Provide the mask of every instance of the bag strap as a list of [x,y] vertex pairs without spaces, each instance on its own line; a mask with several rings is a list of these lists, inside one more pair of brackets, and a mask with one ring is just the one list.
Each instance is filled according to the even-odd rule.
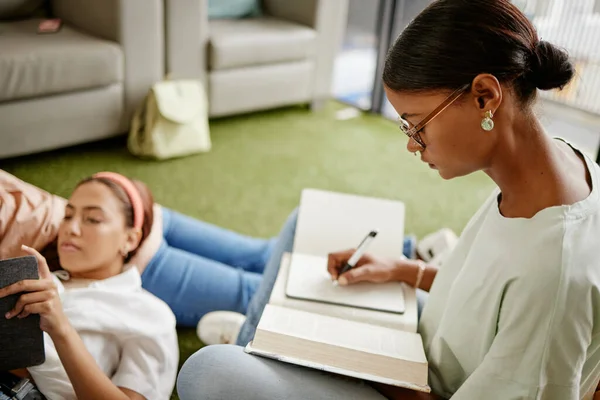
[[146,95],[145,99],[139,107],[135,110],[132,118],[132,122],[129,133],[128,138],[128,148],[133,149],[141,150],[142,145],[144,140],[145,122],[145,115],[147,111],[148,95]]

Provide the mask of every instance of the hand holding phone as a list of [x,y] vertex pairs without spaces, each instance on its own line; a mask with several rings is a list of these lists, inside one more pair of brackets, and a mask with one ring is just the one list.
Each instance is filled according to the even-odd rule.
[[[5,314],[14,309],[23,292],[19,292],[0,297],[0,337],[0,371],[6,371],[38,365],[45,361],[45,353],[43,335],[40,325],[40,315],[32,314],[25,318],[6,319]],[[37,280],[39,276],[37,260],[35,256],[27,256],[0,260],[0,290],[13,286],[19,282],[29,280]]]

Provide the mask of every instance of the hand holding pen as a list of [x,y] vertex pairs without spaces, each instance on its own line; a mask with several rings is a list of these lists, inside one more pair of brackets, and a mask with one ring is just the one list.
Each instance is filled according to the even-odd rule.
[[376,230],[371,230],[365,237],[350,257],[345,263],[339,272],[339,276],[347,272],[356,266],[357,262],[361,259],[366,252],[372,241],[374,240],[378,233]]
[[343,286],[360,282],[382,283],[395,281],[407,283],[411,286],[420,288],[428,291],[435,277],[436,269],[428,269],[422,260],[410,260],[403,256],[399,259],[381,258],[366,253],[368,246],[378,233],[372,230],[357,248],[338,252],[330,253],[328,257],[328,271],[335,283]]
[[404,270],[409,264],[411,260],[396,260],[377,257],[369,254],[364,254],[358,261],[354,267],[343,274],[340,273],[344,266],[354,253],[356,249],[350,249],[343,251],[330,253],[328,259],[328,271],[334,281],[337,281],[339,285],[343,286],[361,282],[366,282],[383,283],[393,281],[404,281],[403,276],[405,275]]
[[377,235],[376,231],[370,232],[356,249],[351,249],[338,252],[330,253],[328,257],[328,271],[334,281],[343,286],[360,282],[366,282],[383,283],[393,281],[410,281],[410,279],[416,272],[418,268],[414,265],[416,261],[403,259],[396,260],[383,258],[374,256],[367,253],[367,249],[370,243]]

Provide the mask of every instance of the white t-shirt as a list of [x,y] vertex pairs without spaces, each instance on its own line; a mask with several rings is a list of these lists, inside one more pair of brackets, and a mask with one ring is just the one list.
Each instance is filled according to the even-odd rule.
[[532,218],[504,218],[498,210],[498,189],[469,222],[454,251],[438,272],[419,325],[430,366],[430,384],[435,392],[453,400],[495,399],[502,400],[520,399],[577,400],[593,389],[600,372],[600,167],[586,157],[593,188],[589,197],[575,204],[544,209]]
[[[65,289],[64,285],[55,277],[65,313],[73,327],[77,330],[87,348],[101,369],[112,381],[116,386],[130,389],[142,395],[149,400],[165,400],[169,399],[175,384],[179,356],[175,318],[169,307],[159,299],[142,289],[140,276],[137,268],[130,267],[122,273],[106,280],[96,281],[85,287]],[[28,369],[40,391],[50,400],[72,400],[76,398],[73,388],[63,367],[50,336],[44,332],[46,359],[44,364]]]

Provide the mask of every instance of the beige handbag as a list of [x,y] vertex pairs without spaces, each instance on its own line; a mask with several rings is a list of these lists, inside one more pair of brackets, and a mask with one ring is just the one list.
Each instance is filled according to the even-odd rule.
[[201,82],[194,80],[167,80],[155,84],[151,89],[140,108],[134,114],[128,140],[128,148],[131,153],[139,157],[159,159],[160,160],[188,155],[201,152],[208,152],[211,148],[211,143],[208,120],[208,105],[206,93]]

